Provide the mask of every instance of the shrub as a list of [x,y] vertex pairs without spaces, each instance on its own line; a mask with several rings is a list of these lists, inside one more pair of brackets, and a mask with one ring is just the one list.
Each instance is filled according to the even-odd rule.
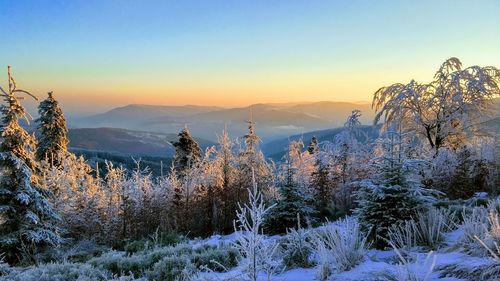
[[436,263],[436,256],[433,252],[429,252],[426,257],[423,261],[419,256],[413,263],[408,259],[402,256],[400,252],[396,248],[395,250],[400,260],[400,267],[396,273],[395,280],[402,281],[430,281],[432,276],[431,275],[435,267]]
[[237,266],[239,256],[237,251],[234,247],[221,245],[216,247],[213,246],[203,247],[196,249],[191,258],[192,263],[198,268],[208,269],[209,270],[218,272],[222,272],[234,267]]
[[149,280],[175,281],[181,279],[188,279],[188,277],[195,275],[197,271],[196,267],[191,261],[188,256],[170,256],[162,259],[154,264],[153,268],[146,274]]
[[137,252],[142,251],[146,249],[148,244],[148,241],[144,239],[140,239],[142,240],[136,240],[126,244],[124,247],[125,252],[129,255]]
[[483,265],[465,266],[461,263],[448,265],[438,268],[441,273],[440,278],[453,276],[454,277],[466,280],[496,281],[498,281],[498,276],[500,276],[500,262],[496,261],[492,262],[492,263]]
[[392,247],[399,250],[403,256],[407,256],[410,253],[411,249],[417,246],[417,236],[415,232],[415,223],[412,219],[392,226],[388,231],[389,243]]
[[451,220],[452,216],[450,212],[443,209],[430,208],[426,211],[418,213],[415,220],[413,225],[418,245],[427,247],[434,250],[437,249],[444,240],[443,234],[452,228],[450,226],[452,222]]
[[360,263],[364,258],[367,250],[366,235],[360,230],[360,226],[357,220],[347,218],[324,226],[313,235],[312,243],[320,257],[320,265],[317,277],[322,280],[326,279],[334,270],[339,271],[346,271],[351,269]]
[[[106,253],[100,257],[90,260],[89,263],[99,268],[107,270],[119,276],[128,275],[132,275],[136,277],[142,276],[146,273],[151,276],[155,275],[151,272],[157,265],[157,263],[167,258],[174,257],[185,259],[196,268],[204,268],[215,271],[222,271],[226,269],[231,268],[237,265],[237,259],[238,255],[236,249],[229,246],[214,246],[204,245],[195,249],[190,245],[186,244],[179,244],[175,246],[148,249],[128,255],[114,251]],[[161,274],[167,274],[166,271],[171,270],[166,266]],[[176,266],[172,270],[176,271]],[[163,262],[168,262],[168,259]]]
[[281,239],[279,243],[279,249],[283,256],[283,261],[286,268],[297,268],[295,267],[307,268],[311,267],[315,264],[311,259],[312,250],[310,246],[310,232],[302,228],[297,229],[289,229],[286,236]]
[[488,212],[485,208],[477,207],[472,210],[471,214],[463,214],[463,223],[458,227],[462,230],[462,234],[458,241],[459,245],[463,247],[465,251],[470,254],[482,256],[486,255],[486,250],[480,245],[475,237],[483,238],[485,234],[489,227],[488,218]]
[[82,281],[109,280],[111,277],[110,273],[104,270],[95,268],[88,264],[74,263],[64,262],[66,263],[55,263],[40,265],[36,267],[29,267],[25,269],[11,272],[7,275],[2,277],[4,280],[19,281],[71,281],[75,280]]
[[97,245],[94,241],[85,239],[77,242],[68,248],[61,248],[57,250],[54,254],[58,254],[63,257],[63,260],[66,261],[67,260],[73,262],[86,262],[92,258],[103,254],[106,249],[105,247]]

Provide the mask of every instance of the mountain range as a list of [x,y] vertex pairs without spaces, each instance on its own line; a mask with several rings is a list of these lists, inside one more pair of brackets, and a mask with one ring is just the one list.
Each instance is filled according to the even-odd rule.
[[374,113],[369,103],[325,102],[291,103],[276,103],[256,104],[245,107],[226,108],[211,106],[169,106],[133,104],[113,109],[104,113],[72,120],[70,124],[71,128],[98,128],[103,127],[118,128],[137,131],[155,132],[167,134],[176,134],[187,125],[194,136],[211,141],[216,141],[218,135],[226,126],[232,138],[242,136],[248,131],[246,122],[250,117],[256,124],[256,131],[262,139],[270,140],[311,131],[338,127],[342,125],[349,114],[355,109],[361,110],[363,114],[361,121],[365,124],[370,124],[373,119]]

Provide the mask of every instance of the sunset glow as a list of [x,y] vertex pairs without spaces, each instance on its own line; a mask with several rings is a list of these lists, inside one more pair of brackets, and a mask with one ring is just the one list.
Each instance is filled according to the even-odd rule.
[[[26,88],[41,96],[52,89],[70,114],[92,112],[132,103],[180,105],[185,104],[238,106],[261,102],[319,101],[369,101],[375,89],[395,81],[405,82],[412,78],[427,82],[439,63],[452,56],[458,57],[467,65],[500,65],[499,1],[451,1],[431,1],[168,1],[0,1],[0,67],[4,73],[7,65],[12,65],[16,76]],[[456,21],[468,22],[457,28]]]

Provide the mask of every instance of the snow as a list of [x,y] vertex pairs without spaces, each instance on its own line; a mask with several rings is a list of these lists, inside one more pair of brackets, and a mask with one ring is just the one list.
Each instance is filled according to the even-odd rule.
[[[461,235],[463,235],[463,230],[459,229],[445,233],[446,242],[441,250],[436,252],[432,252],[427,260],[429,254],[422,249],[418,249],[410,253],[414,258],[414,262],[409,263],[407,268],[400,262],[397,255],[394,250],[382,250],[372,249],[367,252],[364,261],[349,271],[333,273],[328,281],[354,281],[377,280],[388,280],[386,276],[403,276],[408,269],[422,280],[433,281],[431,280],[448,281],[465,281],[465,279],[459,279],[452,277],[440,277],[441,273],[440,268],[450,265],[458,265],[470,268],[491,264],[491,260],[487,258],[474,257],[461,252],[455,245]],[[318,267],[312,268],[302,268],[286,269],[281,273],[274,276],[272,280],[285,281],[299,281],[318,280],[316,274]],[[189,243],[195,247],[199,247],[203,245],[210,245],[215,246],[222,243],[226,244],[235,242],[239,234],[233,233],[228,235],[215,235],[203,240],[194,240]],[[208,272],[202,273],[202,276],[213,278],[216,280],[231,280],[240,278],[245,275],[241,267],[237,267],[223,273]],[[259,281],[267,280],[267,276],[261,271],[258,276]],[[277,241],[281,236],[267,236],[265,240]],[[429,269],[433,265],[434,271],[430,274],[428,279],[423,279]]]

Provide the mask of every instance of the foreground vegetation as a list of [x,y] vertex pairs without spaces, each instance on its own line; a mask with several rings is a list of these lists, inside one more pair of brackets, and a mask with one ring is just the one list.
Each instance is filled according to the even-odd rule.
[[[0,268],[0,276],[7,280],[97,280],[146,278],[152,280],[190,280],[227,278],[251,280],[281,276],[291,268],[313,267],[316,279],[343,278],[342,273],[355,271],[376,261],[377,251],[395,250],[396,255],[382,261],[394,270],[375,274],[389,280],[430,280],[448,274],[462,278],[477,276],[483,280],[493,280],[498,272],[499,212],[499,163],[497,133],[484,128],[484,121],[490,120],[495,98],[499,96],[500,71],[493,67],[462,67],[459,59],[451,58],[441,65],[430,83],[395,84],[375,92],[373,105],[378,114],[375,121],[384,120],[380,134],[374,139],[364,134],[360,127],[361,112],[354,110],[348,118],[342,131],[331,141],[319,143],[314,137],[306,148],[302,141],[291,141],[285,158],[277,164],[266,159],[260,150],[254,122],[248,119],[248,132],[241,141],[231,139],[225,130],[219,137],[219,144],[202,151],[188,129],[183,129],[174,145],[176,153],[169,171],[156,177],[138,160],[132,170],[105,161],[105,170],[92,170],[85,158],[69,153],[66,123],[61,109],[51,93],[39,105],[38,140],[19,125],[19,119],[29,117],[18,99],[21,94],[33,96],[28,92],[19,88],[8,68],[9,88],[2,91],[5,103],[2,107],[2,141],[0,145],[0,250],[3,262]],[[481,266],[473,270],[448,261],[438,265],[435,260],[444,251],[460,252],[467,261],[478,255]],[[227,243],[211,245],[193,239],[212,235],[234,233]],[[417,254],[435,250],[422,262]],[[267,237],[262,233],[282,235]]]

